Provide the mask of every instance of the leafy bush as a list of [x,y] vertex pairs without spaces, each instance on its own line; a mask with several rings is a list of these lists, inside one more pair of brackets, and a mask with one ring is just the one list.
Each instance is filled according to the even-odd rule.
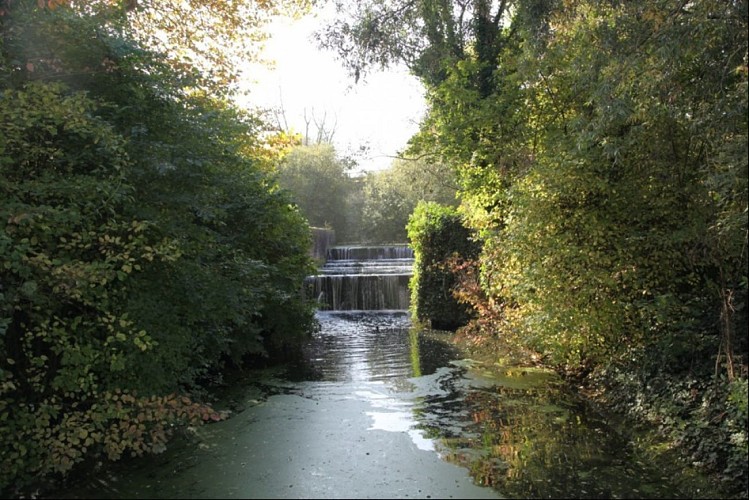
[[4,11],[0,63],[0,388],[0,491],[5,492],[48,477],[66,474],[87,458],[102,454],[111,459],[162,450],[173,427],[222,417],[194,399],[201,382],[220,377],[223,368],[294,351],[313,323],[313,309],[299,294],[303,279],[311,270],[309,228],[264,166],[270,159],[251,156],[261,150],[258,120],[235,109],[224,100],[208,96],[188,84],[195,81],[186,67],[179,73],[114,29],[102,30],[100,21],[59,5],[53,10],[37,8],[35,2],[19,2],[10,15]]
[[438,329],[454,330],[468,321],[470,312],[466,305],[458,302],[453,295],[453,289],[456,281],[447,264],[448,259],[457,255],[467,259],[476,258],[480,247],[472,238],[472,234],[463,224],[455,209],[430,202],[422,202],[417,205],[407,224],[408,236],[415,255],[414,273],[410,283],[411,293],[411,306],[413,314],[419,321],[429,321],[432,327]]

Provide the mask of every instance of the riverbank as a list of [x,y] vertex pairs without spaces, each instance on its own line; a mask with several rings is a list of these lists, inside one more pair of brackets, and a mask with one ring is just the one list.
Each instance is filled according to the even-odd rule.
[[[657,464],[666,476],[673,477],[681,486],[683,492],[695,498],[745,498],[747,494],[747,461],[739,456],[732,464],[727,464],[725,450],[720,457],[718,450],[726,448],[731,437],[720,425],[727,417],[723,408],[716,406],[712,411],[696,414],[695,408],[704,407],[720,399],[716,386],[701,385],[702,395],[689,389],[690,401],[679,400],[676,395],[688,382],[676,380],[654,380],[647,386],[637,382],[634,377],[626,377],[616,370],[593,372],[583,379],[567,378],[564,382],[581,400],[603,416],[612,428],[627,442],[639,462]],[[477,339],[446,332],[432,332],[437,337],[447,339],[467,357],[497,370],[506,370],[509,366],[554,369],[544,365],[540,357],[534,353],[495,339]],[[698,458],[706,456],[712,457],[714,463],[706,463]]]

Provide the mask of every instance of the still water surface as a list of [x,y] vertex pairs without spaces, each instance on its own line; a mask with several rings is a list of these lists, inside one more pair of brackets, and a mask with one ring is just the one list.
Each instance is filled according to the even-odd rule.
[[357,312],[318,312],[321,328],[307,344],[305,361],[282,372],[267,373],[240,386],[228,397],[235,412],[231,419],[196,429],[190,439],[178,443],[161,456],[145,458],[86,480],[55,495],[70,498],[436,498],[670,498],[682,496],[674,484],[655,467],[634,460],[626,441],[613,432],[602,418],[567,391],[552,373],[534,369],[488,367],[470,360],[460,359],[456,350],[436,336],[413,329],[405,311]]

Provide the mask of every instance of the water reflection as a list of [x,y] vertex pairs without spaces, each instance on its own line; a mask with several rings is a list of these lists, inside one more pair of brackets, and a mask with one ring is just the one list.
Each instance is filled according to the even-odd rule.
[[470,369],[462,369],[445,376],[444,381],[449,393],[424,396],[416,418],[421,428],[439,444],[437,448],[445,459],[469,468],[477,483],[490,486],[511,497],[551,498],[566,497],[589,498],[675,497],[679,495],[673,486],[653,468],[633,461],[626,442],[611,431],[601,419],[554,385],[538,383],[544,379],[521,369],[497,378],[487,378]]
[[408,313],[401,310],[379,312],[345,311],[321,311],[317,313],[321,328],[305,347],[306,363],[293,367],[288,373],[289,379],[315,381],[377,381],[388,382],[389,386],[396,389],[410,390],[412,386],[407,379],[412,377],[431,373],[457,356],[457,351],[447,344],[428,338],[420,336],[412,329]]
[[[171,447],[161,457],[150,457],[81,483],[52,497],[103,498],[141,498],[234,497],[252,498],[323,497],[347,498],[448,496],[466,498],[506,496],[532,498],[623,498],[680,497],[680,492],[652,466],[634,460],[626,442],[611,431],[601,418],[567,392],[551,372],[529,369],[486,367],[470,360],[461,360],[452,346],[412,327],[406,311],[362,312],[318,312],[321,328],[305,346],[306,360],[280,376],[251,377],[247,386],[232,389],[240,408],[231,419],[198,429],[194,441]],[[483,489],[469,483],[468,472]]]
[[365,412],[373,420],[369,430],[378,430],[407,433],[416,447],[421,450],[435,450],[434,442],[426,437],[424,431],[417,428],[414,416],[416,401],[411,397],[414,386],[412,379],[426,373],[431,373],[447,363],[457,355],[457,351],[448,344],[421,336],[412,326],[407,312],[400,310],[379,312],[344,311],[318,312],[321,329],[306,347],[307,354],[304,366],[296,366],[287,374],[291,378],[315,381],[354,382],[382,383],[380,391],[364,390],[355,391],[354,395],[367,401],[376,411]]
[[385,383],[388,388],[371,394],[358,394],[372,401],[375,410],[367,413],[372,420],[371,429],[408,433],[418,448],[434,450],[446,460],[467,468],[477,483],[493,487],[503,495],[538,498],[575,497],[584,498],[679,497],[678,490],[654,468],[633,460],[626,441],[613,432],[600,417],[567,392],[552,372],[535,369],[485,367],[469,360],[457,360],[457,352],[450,346],[412,328],[405,313],[328,312],[319,314],[323,329],[310,345],[310,371],[319,380],[367,380]]

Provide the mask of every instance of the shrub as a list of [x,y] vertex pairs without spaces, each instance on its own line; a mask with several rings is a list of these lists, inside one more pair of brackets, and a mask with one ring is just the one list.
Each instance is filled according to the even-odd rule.
[[468,259],[476,258],[479,252],[479,245],[472,237],[472,233],[462,224],[461,219],[454,208],[444,206],[431,202],[420,202],[410,217],[407,229],[410,242],[415,254],[414,274],[410,283],[412,313],[418,321],[427,321],[436,329],[454,330],[467,323],[470,316],[469,308],[464,304],[459,303],[453,296],[453,291],[456,281],[448,266],[448,260],[456,255]]

